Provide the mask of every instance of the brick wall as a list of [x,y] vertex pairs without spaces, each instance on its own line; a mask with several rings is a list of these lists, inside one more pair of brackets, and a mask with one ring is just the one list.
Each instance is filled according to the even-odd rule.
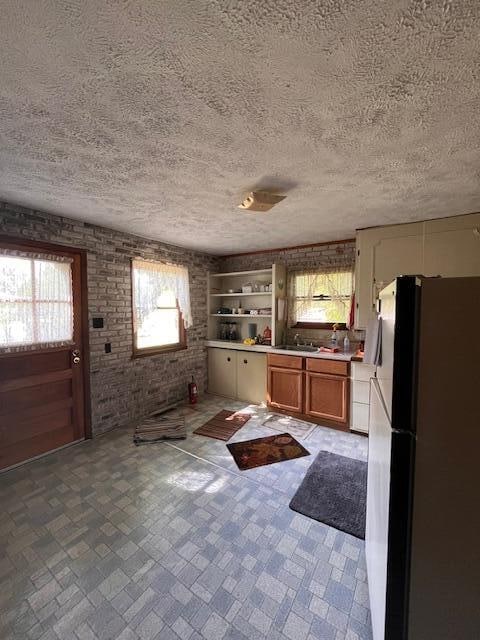
[[[284,263],[289,271],[314,268],[325,266],[350,265],[353,269],[355,262],[355,241],[351,240],[339,243],[325,244],[309,247],[286,249],[221,258],[220,271],[238,271],[267,268],[273,263]],[[302,341],[318,343],[324,342],[331,335],[331,331],[299,329],[289,329],[287,333],[287,341],[292,342],[294,334],[298,332]],[[351,339],[362,338],[362,334],[357,336],[354,332],[350,334]],[[339,333],[339,337],[343,338],[343,333]]]
[[[207,376],[205,339],[207,335],[207,271],[218,271],[218,259],[207,255],[97,226],[4,203],[0,205],[0,233],[85,249],[88,253],[88,294],[89,298],[92,425],[94,434],[99,434],[115,427],[134,422],[154,410],[166,401],[174,401],[186,397],[188,381],[194,374],[201,393],[206,389]],[[131,288],[130,260],[133,256],[172,262],[187,266],[189,270],[193,325],[187,332],[188,350],[132,359]],[[90,322],[93,316],[104,317],[105,329],[93,329]],[[103,347],[106,342],[111,342],[113,352],[106,354]]]

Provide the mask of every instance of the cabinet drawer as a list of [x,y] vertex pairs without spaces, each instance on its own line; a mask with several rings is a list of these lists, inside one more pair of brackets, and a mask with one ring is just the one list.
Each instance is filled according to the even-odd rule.
[[321,359],[307,358],[307,365],[306,367],[308,371],[337,375],[348,376],[348,362],[344,361],[338,361],[325,359]]
[[374,375],[376,369],[375,365],[366,364],[358,362],[352,362],[352,379],[362,381],[368,382]]
[[298,369],[302,369],[302,362],[303,358],[300,356],[295,356],[275,354],[268,354],[268,366],[272,366],[284,368]]
[[351,429],[364,432],[368,432],[369,416],[369,405],[353,402],[352,404]]
[[369,399],[370,383],[365,381],[353,380],[353,401],[358,403],[369,404]]

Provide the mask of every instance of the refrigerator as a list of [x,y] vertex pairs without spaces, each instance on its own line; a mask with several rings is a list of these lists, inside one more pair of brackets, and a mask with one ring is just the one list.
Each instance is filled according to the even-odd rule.
[[378,310],[381,326],[381,349],[375,377],[370,380],[370,403],[366,526],[365,546],[373,636],[374,640],[478,640],[480,636],[480,338],[478,330],[480,315],[480,278],[428,278],[420,276],[406,276],[398,278],[379,293]]

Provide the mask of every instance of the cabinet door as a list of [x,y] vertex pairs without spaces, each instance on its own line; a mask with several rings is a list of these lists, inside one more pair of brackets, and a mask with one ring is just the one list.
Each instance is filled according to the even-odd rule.
[[266,355],[267,354],[237,351],[237,395],[238,399],[257,404],[266,401],[267,374]]
[[236,351],[222,348],[210,348],[208,351],[208,389],[210,393],[235,398],[237,385],[236,376]]
[[398,276],[403,275],[412,275],[421,274],[423,270],[423,238],[420,234],[402,237],[386,238],[379,241],[374,247],[373,253],[374,259],[373,271],[374,281],[372,300],[373,306],[376,300],[377,294],[394,279]]
[[418,274],[423,272],[423,223],[413,223],[405,225],[363,230],[359,231],[357,235],[357,251],[355,275],[356,308],[355,313],[355,327],[359,329],[365,329],[374,312],[377,292],[399,275]]
[[305,413],[315,417],[347,424],[348,390],[348,378],[339,376],[310,372],[306,372],[306,396]]
[[268,401],[270,405],[289,411],[301,413],[303,409],[303,372],[299,370],[274,367],[268,367]]
[[430,276],[440,275],[444,277],[464,277],[480,275],[480,213],[467,216],[425,222],[425,275]]

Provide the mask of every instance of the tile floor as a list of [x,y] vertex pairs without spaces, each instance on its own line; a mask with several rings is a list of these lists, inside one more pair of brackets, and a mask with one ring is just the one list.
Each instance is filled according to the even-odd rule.
[[[320,427],[302,442],[313,455],[240,473],[223,443],[190,433],[220,409],[245,409],[244,404],[207,395],[195,409],[185,409],[189,435],[186,441],[134,447],[131,430],[120,430],[70,448],[0,476],[0,612],[0,638],[86,640],[93,639],[224,640],[369,640],[371,636],[363,542],[289,510],[288,503],[318,451],[323,449],[365,460],[367,439]],[[252,418],[231,441],[276,433],[261,424],[269,413],[251,406]]]

